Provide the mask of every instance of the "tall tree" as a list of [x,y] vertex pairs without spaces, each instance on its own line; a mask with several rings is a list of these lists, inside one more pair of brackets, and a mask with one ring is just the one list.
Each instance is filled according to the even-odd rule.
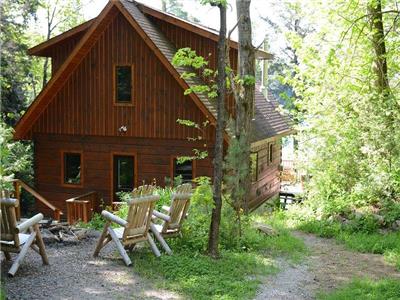
[[252,119],[254,115],[255,74],[255,49],[252,43],[252,33],[250,13],[250,0],[236,0],[237,12],[237,20],[239,48],[238,52],[238,66],[237,75],[235,76],[233,70],[230,73],[230,82],[235,100],[235,107],[236,115],[233,124],[233,128],[234,138],[231,139],[226,160],[226,178],[227,188],[230,192],[231,201],[239,218],[242,209],[248,212],[247,201],[251,186],[250,165],[250,144]]
[[218,43],[218,50],[217,69],[218,73],[217,78],[217,90],[218,94],[217,101],[217,121],[214,155],[213,187],[213,193],[214,207],[212,211],[212,215],[209,234],[208,251],[211,257],[218,257],[219,253],[218,249],[219,235],[219,230],[221,218],[222,200],[223,163],[224,150],[223,150],[225,126],[225,107],[226,85],[226,15],[226,4],[223,0],[217,3],[220,13],[220,29]]
[[29,48],[29,37],[27,31],[30,20],[35,17],[38,5],[38,0],[32,0],[26,1],[18,0],[13,1],[2,1],[0,5],[1,14],[0,18],[1,34],[1,112],[1,116],[6,123],[13,126],[20,115],[26,108],[29,103],[32,86],[31,68],[33,63],[29,58],[25,51]]

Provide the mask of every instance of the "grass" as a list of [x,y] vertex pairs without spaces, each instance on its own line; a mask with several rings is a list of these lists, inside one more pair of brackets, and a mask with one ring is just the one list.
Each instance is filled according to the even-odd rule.
[[391,279],[385,279],[377,281],[373,281],[368,279],[357,279],[348,284],[341,288],[331,293],[320,294],[318,298],[320,300],[349,300],[347,299],[356,300],[389,300],[400,299],[400,281]]
[[260,282],[259,279],[262,276],[275,273],[277,269],[273,264],[273,260],[254,253],[245,253],[223,252],[220,259],[215,260],[205,255],[188,252],[178,252],[170,256],[163,255],[160,259],[155,258],[150,252],[140,253],[140,256],[135,255],[134,260],[134,269],[141,275],[154,280],[158,280],[158,285],[164,288],[178,292],[192,299],[251,299],[255,294],[255,292]]
[[301,230],[306,232],[313,233],[322,237],[333,238],[345,244],[350,249],[365,253],[383,254],[387,262],[395,266],[400,271],[400,232],[390,232],[386,234],[382,234],[375,232],[359,232],[347,229],[347,228],[336,222],[321,221],[313,220],[299,222],[296,227]]
[[254,297],[262,277],[268,275],[276,273],[278,269],[274,263],[277,256],[284,257],[293,262],[299,262],[308,251],[302,240],[293,237],[283,225],[282,220],[275,218],[268,220],[280,235],[274,236],[266,236],[257,232],[253,229],[247,233],[245,238],[246,250],[241,251],[235,250],[222,250],[220,259],[215,260],[204,254],[192,250],[176,247],[173,240],[168,240],[175,253],[171,256],[164,255],[160,258],[156,258],[145,248],[131,258],[134,264],[134,270],[142,276],[156,281],[160,287],[177,292],[191,299],[225,299],[250,299]]
[[0,300],[5,300],[7,298],[6,295],[6,294],[3,282],[2,281],[0,288]]

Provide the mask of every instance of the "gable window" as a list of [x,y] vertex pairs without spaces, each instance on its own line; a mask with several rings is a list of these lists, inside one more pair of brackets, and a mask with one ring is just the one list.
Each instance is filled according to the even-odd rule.
[[183,162],[180,162],[177,158],[173,158],[173,178],[180,177],[181,177],[183,183],[190,182],[192,181],[193,177],[193,167],[194,161],[192,160],[187,160]]
[[115,96],[115,103],[120,104],[132,104],[132,65],[117,65],[114,70],[115,74],[115,88],[114,86],[115,93],[114,98]]
[[77,152],[67,152],[63,153],[63,182],[64,184],[73,185],[81,185],[82,183],[82,160],[81,153]]
[[250,154],[250,174],[253,182],[257,181],[258,177],[258,153],[256,152]]

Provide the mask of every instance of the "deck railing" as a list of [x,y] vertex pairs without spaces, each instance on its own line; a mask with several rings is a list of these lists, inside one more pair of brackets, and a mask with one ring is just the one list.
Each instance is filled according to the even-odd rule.
[[99,198],[97,192],[92,191],[88,193],[66,200],[67,210],[67,220],[69,224],[73,224],[79,221],[85,222],[85,223],[89,222],[92,217],[94,212],[98,209],[99,205]]
[[19,204],[16,211],[17,215],[17,219],[19,220],[21,215],[20,211],[21,205],[21,191],[22,187],[24,189],[29,193],[38,201],[53,211],[53,219],[59,221],[60,221],[61,215],[63,215],[62,210],[52,204],[44,197],[40,194],[33,188],[26,183],[21,180],[17,179],[13,179],[14,189],[14,196],[18,201]]

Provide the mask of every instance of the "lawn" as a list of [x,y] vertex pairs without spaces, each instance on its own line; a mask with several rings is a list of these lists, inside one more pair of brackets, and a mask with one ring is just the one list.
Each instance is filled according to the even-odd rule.
[[320,300],[349,300],[347,299],[356,300],[391,300],[400,299],[400,281],[391,279],[385,279],[377,281],[366,279],[357,279],[333,292],[329,293],[320,294],[318,298]]
[[[254,229],[246,233],[246,247],[242,250],[222,250],[220,259],[214,260],[203,253],[182,248],[179,240],[169,242],[175,253],[171,256],[164,255],[160,258],[156,258],[145,248],[139,254],[135,253],[132,259],[135,271],[140,275],[157,282],[160,287],[175,291],[191,299],[252,299],[255,294],[263,276],[273,274],[279,271],[274,262],[277,256],[284,257],[295,263],[300,261],[308,253],[303,241],[292,236],[288,230],[283,227],[280,220],[273,220],[268,221],[279,234],[275,236],[268,236],[258,233]],[[257,221],[263,219],[258,216]]]

